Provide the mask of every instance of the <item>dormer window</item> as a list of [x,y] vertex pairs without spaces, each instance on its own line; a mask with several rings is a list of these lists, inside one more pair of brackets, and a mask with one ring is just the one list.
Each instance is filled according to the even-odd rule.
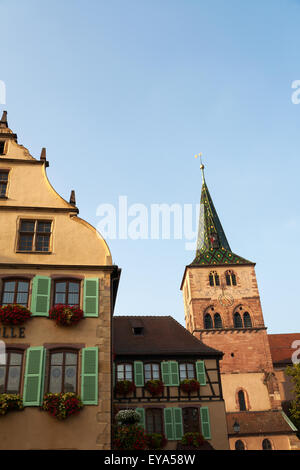
[[138,318],[133,318],[130,322],[132,328],[132,332],[134,336],[142,336],[144,333],[144,326],[142,321]]
[[142,327],[133,327],[133,333],[135,336],[139,336],[143,335],[144,328]]
[[[0,198],[6,198],[7,194],[8,176],[8,171],[3,171],[2,169],[0,172]],[[1,155],[1,151],[0,153]]]
[[4,141],[0,141],[0,155],[4,155],[4,149],[5,143]]

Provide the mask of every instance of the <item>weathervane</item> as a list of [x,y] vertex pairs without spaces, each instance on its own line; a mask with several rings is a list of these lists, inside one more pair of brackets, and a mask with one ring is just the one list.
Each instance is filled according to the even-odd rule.
[[204,181],[204,165],[202,161],[202,153],[198,153],[200,154],[196,154],[195,157],[196,158],[200,157],[200,168],[202,172],[203,179]]

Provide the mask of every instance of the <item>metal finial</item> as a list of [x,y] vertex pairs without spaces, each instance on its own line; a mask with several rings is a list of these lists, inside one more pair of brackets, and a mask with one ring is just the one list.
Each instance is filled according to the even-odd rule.
[[202,160],[202,153],[198,153],[200,154],[195,155],[195,159],[196,158],[200,157],[200,168],[202,172],[203,181],[205,181],[204,176],[204,168],[205,168],[203,163]]

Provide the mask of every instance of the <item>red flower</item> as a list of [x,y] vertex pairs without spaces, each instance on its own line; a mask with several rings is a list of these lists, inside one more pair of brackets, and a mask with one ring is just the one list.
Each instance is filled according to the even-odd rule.
[[66,326],[70,326],[79,322],[83,317],[83,312],[80,308],[73,306],[59,304],[51,308],[49,312],[49,317],[54,320],[55,320],[58,325]]
[[0,308],[0,320],[3,324],[12,325],[17,325],[22,324],[28,320],[31,316],[31,312],[25,307],[20,305],[14,304],[9,304]]

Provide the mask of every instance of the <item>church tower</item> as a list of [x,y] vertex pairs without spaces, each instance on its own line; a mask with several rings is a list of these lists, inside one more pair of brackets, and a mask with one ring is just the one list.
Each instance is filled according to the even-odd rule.
[[[255,271],[255,263],[233,253],[228,242],[212,200],[204,176],[204,167],[201,163],[202,179],[199,225],[196,255],[192,263],[186,266],[181,287],[183,293],[186,327],[194,335],[210,347],[223,351],[224,355],[220,364],[223,392],[227,414],[242,413],[238,420],[246,419],[245,412],[255,412],[276,411],[281,412],[279,388],[274,373],[267,333],[264,321]],[[262,448],[257,444],[248,444],[248,448]],[[234,438],[230,446],[234,446]]]

